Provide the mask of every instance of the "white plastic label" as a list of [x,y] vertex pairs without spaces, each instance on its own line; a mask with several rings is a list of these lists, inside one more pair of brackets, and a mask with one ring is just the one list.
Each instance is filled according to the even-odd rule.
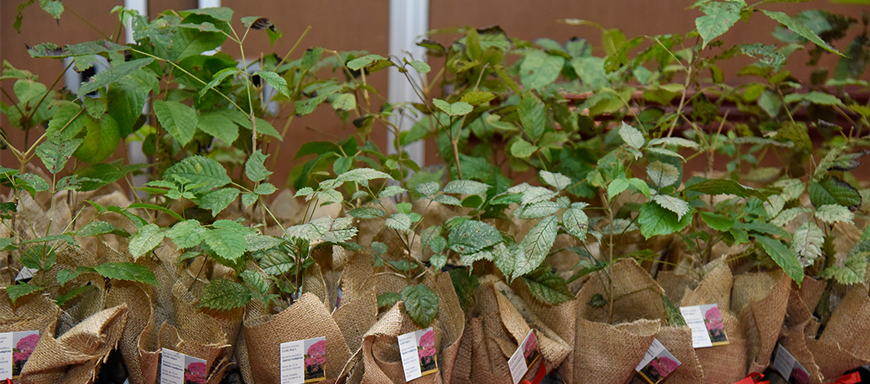
[[206,361],[174,351],[162,347],[161,355],[160,376],[160,384],[176,384],[199,383],[205,383],[207,376],[207,368]]
[[508,361],[508,364],[512,378],[514,384],[516,384],[523,378],[530,368],[540,356],[537,339],[533,329],[532,328],[523,341],[518,347]]
[[778,347],[775,359],[773,363],[774,369],[785,379],[791,383],[802,384],[806,384],[809,380],[809,375],[805,368],[780,344]]
[[39,340],[39,331],[24,331],[22,332],[14,332],[0,333],[0,380],[17,378],[20,374],[22,369],[34,350]]
[[410,381],[415,379],[438,371],[437,362],[437,351],[435,347],[434,335],[434,331],[432,327],[398,336],[399,349],[401,354],[402,364],[406,381]]
[[681,362],[672,355],[657,339],[654,339],[640,363],[636,368],[636,370],[642,378],[651,384],[657,384],[661,382],[681,365]]
[[692,331],[693,348],[702,348],[728,344],[729,342],[724,330],[724,326],[717,303],[697,306],[681,307],[680,310],[686,322]]
[[325,380],[326,344],[325,337],[320,337],[304,340],[289,342],[280,344],[280,350],[281,384],[298,384],[319,382]]

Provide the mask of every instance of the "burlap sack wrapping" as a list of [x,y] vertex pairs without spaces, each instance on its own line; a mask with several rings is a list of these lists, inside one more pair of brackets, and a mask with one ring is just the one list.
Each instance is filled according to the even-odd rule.
[[842,350],[850,353],[861,360],[870,360],[870,298],[867,294],[867,287],[862,284],[858,284],[851,287],[829,320],[819,339],[829,344],[836,345]]
[[[407,314],[402,301],[398,301],[363,337],[362,349],[364,372],[361,382],[365,384],[384,383],[406,383],[398,343],[398,336],[404,334],[422,329]],[[439,360],[439,372],[426,375],[414,380],[415,383],[431,383],[438,384],[442,383],[440,372],[443,368]],[[436,350],[441,350],[442,333],[437,318],[431,325],[434,331],[435,345]]]
[[647,320],[643,319],[617,325],[613,325],[577,318],[577,335],[574,348],[574,376],[571,382],[576,384],[627,383],[635,374],[635,369],[643,357],[661,327],[661,320]]
[[86,319],[56,339],[49,333],[42,337],[23,369],[19,384],[67,384],[92,383],[96,376],[100,365],[119,342],[126,324],[127,314],[127,304],[104,310]]
[[32,331],[36,330],[40,331],[40,338],[47,333],[54,334],[60,310],[54,302],[42,295],[30,295],[18,299],[16,305],[13,305],[9,299],[7,294],[4,292],[0,294],[0,332]]
[[[814,355],[808,347],[806,335],[807,329],[812,320],[807,320],[790,328],[784,338],[779,340],[782,345],[807,371],[809,375],[809,379],[808,384],[821,384],[824,378],[818,366],[815,361]],[[834,376],[831,380],[837,379]]]
[[304,293],[300,299],[279,314],[271,316],[264,312],[260,303],[256,302],[249,303],[249,312],[246,317],[242,331],[243,337],[238,347],[237,357],[245,382],[263,384],[280,383],[280,344],[288,342],[320,337],[326,337],[326,384],[335,382],[351,355],[341,330],[332,317],[321,299],[311,293]]
[[733,278],[729,267],[720,260],[711,263],[712,268],[704,277],[695,290],[686,290],[679,306],[691,306],[718,303],[729,344],[710,348],[701,348],[694,350],[703,369],[707,382],[711,384],[728,384],[733,383],[741,379],[746,375],[748,367],[744,332],[737,319],[731,312],[731,295]]
[[139,356],[139,337],[153,318],[152,303],[150,297],[140,284],[126,281],[115,281],[106,296],[106,306],[112,307],[127,303],[128,307],[127,323],[118,347],[124,358],[131,384],[146,384]]
[[749,362],[749,372],[762,372],[770,363],[770,359],[780,333],[786,315],[791,279],[781,271],[776,271],[769,273],[748,273],[735,276],[733,285],[731,309],[738,314],[748,344],[747,353],[747,358]]

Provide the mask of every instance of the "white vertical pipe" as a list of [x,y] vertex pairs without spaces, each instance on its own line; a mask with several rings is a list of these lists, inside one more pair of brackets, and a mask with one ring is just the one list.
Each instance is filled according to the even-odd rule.
[[[415,60],[426,61],[426,49],[415,45],[429,29],[429,0],[390,0],[389,37],[389,55],[401,58],[410,55]],[[390,68],[388,75],[388,99],[390,103],[405,102],[417,102],[421,101],[403,74],[399,73],[396,68]],[[425,144],[421,141],[404,147],[410,158],[420,166],[424,166],[425,154]],[[402,132],[410,129],[414,123],[412,114],[404,111],[403,116],[396,116],[394,121]],[[395,136],[392,131],[387,131],[387,143],[388,153],[396,153],[393,143]],[[412,78],[416,81],[416,72],[411,68]]]
[[198,8],[206,8],[221,7],[221,0],[198,0]]
[[[128,144],[128,161],[132,164],[148,163],[148,159],[143,152],[142,147],[143,142],[139,141],[135,141]],[[138,11],[141,16],[148,17],[148,0],[125,0],[124,5],[126,8]],[[133,38],[132,19],[125,27],[125,38],[127,43],[136,43]],[[148,175],[138,175],[133,177],[133,185],[139,187],[148,182]],[[143,197],[148,196],[144,191],[131,191],[131,193],[136,193]],[[148,99],[146,102],[143,113],[147,113],[150,109]]]

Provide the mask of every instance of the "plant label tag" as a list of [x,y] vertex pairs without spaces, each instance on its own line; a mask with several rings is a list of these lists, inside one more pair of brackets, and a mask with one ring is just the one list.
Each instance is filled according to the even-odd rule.
[[656,339],[654,339],[640,363],[636,368],[636,372],[647,382],[651,384],[657,384],[663,381],[666,377],[680,366],[681,362],[676,358]]
[[809,380],[809,373],[781,344],[778,347],[773,365],[773,368],[785,379],[790,383],[795,384],[806,384]]
[[325,380],[326,346],[325,337],[318,337],[309,339],[284,343],[280,343],[280,354],[281,384],[298,384],[319,382]]
[[538,349],[538,342],[533,328],[527,335],[523,341],[518,347],[508,361],[510,371],[514,384],[517,384],[525,375],[533,364],[539,359],[541,355]]
[[692,331],[693,345],[694,348],[702,348],[729,344],[724,328],[724,324],[719,311],[718,304],[708,304],[696,306],[681,307],[680,310],[686,322]]
[[11,379],[17,379],[21,372],[26,362],[27,362],[39,341],[39,331],[23,331],[21,332],[10,332],[0,333],[0,380]]
[[23,267],[18,274],[15,279],[16,282],[23,280],[25,280],[32,279],[35,273],[39,271],[36,269],[32,269],[27,267]]
[[207,378],[207,368],[206,361],[174,351],[162,347],[161,355],[160,376],[160,384],[177,384],[200,383],[205,383]]
[[398,336],[398,342],[401,355],[403,369],[406,381],[410,381],[428,374],[434,373],[438,371],[437,360],[437,351],[435,347],[434,331],[431,327],[425,329],[412,332]]

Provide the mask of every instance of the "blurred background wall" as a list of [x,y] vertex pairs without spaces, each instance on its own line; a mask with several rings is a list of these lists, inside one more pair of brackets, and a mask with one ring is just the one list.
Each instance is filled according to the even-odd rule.
[[[643,34],[683,34],[693,28],[695,18],[701,15],[697,10],[687,8],[693,2],[688,0],[552,0],[542,1],[492,0],[428,0],[429,29],[470,26],[481,27],[498,24],[512,37],[528,40],[545,37],[564,42],[575,35],[588,40],[597,50],[596,55],[603,55],[600,45],[601,31],[596,28],[558,23],[558,19],[575,18],[596,22],[607,28],[621,28],[629,38]],[[390,16],[390,0],[208,0],[235,9],[236,28],[243,28],[238,21],[241,16],[262,16],[270,18],[283,33],[283,38],[270,47],[266,36],[255,36],[246,42],[246,51],[251,55],[275,52],[283,56],[308,26],[313,27],[293,56],[298,58],[307,47],[320,46],[335,50],[363,50],[384,55],[389,54]],[[120,30],[117,15],[109,13],[113,7],[124,4],[124,0],[67,0],[63,2],[66,10],[58,23],[35,5],[25,8],[21,34],[17,33],[13,27],[18,5],[25,0],[1,0],[0,5],[0,60],[9,61],[13,66],[30,70],[40,76],[41,81],[50,83],[64,69],[60,60],[30,59],[25,46],[46,42],[62,45],[118,36],[123,44],[124,32]],[[299,163],[291,158],[302,143],[318,140],[335,140],[351,135],[353,127],[345,127],[329,107],[321,107],[313,114],[293,121],[285,138],[275,172],[276,184],[283,183],[292,166]],[[776,41],[770,34],[777,25],[767,18],[754,16],[748,23],[741,22],[723,37],[727,44],[760,42],[770,44]],[[861,19],[861,11],[870,11],[867,5],[835,4],[827,0],[799,3],[767,4],[764,9],[780,10],[793,16],[802,10],[819,8]],[[143,0],[149,14],[153,16],[168,9],[181,10],[198,7],[199,0]],[[803,82],[810,74],[802,64],[808,60],[808,54],[804,51],[792,55],[793,74]],[[732,60],[723,68],[728,82],[737,84],[743,80],[735,75],[738,68],[751,62],[747,57],[744,61]],[[370,83],[387,96],[388,76],[386,70],[369,77]],[[10,127],[4,117],[0,123],[6,130],[12,143],[23,146],[25,137]],[[8,151],[0,151],[0,164],[17,167]],[[374,137],[381,149],[386,148],[386,135],[381,128]],[[441,35],[434,38],[447,45],[460,35]],[[431,147],[426,152],[426,163],[433,163],[436,158]],[[239,58],[238,48],[225,44],[227,52]],[[837,60],[828,54],[822,63],[833,67]],[[280,130],[285,122],[278,116],[272,123]],[[440,58],[432,58],[429,63],[437,70]],[[2,81],[3,88],[11,89],[12,81]],[[6,96],[0,95],[5,103],[11,102]],[[40,132],[28,138],[31,143]],[[840,40],[848,44],[851,38]],[[56,89],[64,86],[61,80]]]

